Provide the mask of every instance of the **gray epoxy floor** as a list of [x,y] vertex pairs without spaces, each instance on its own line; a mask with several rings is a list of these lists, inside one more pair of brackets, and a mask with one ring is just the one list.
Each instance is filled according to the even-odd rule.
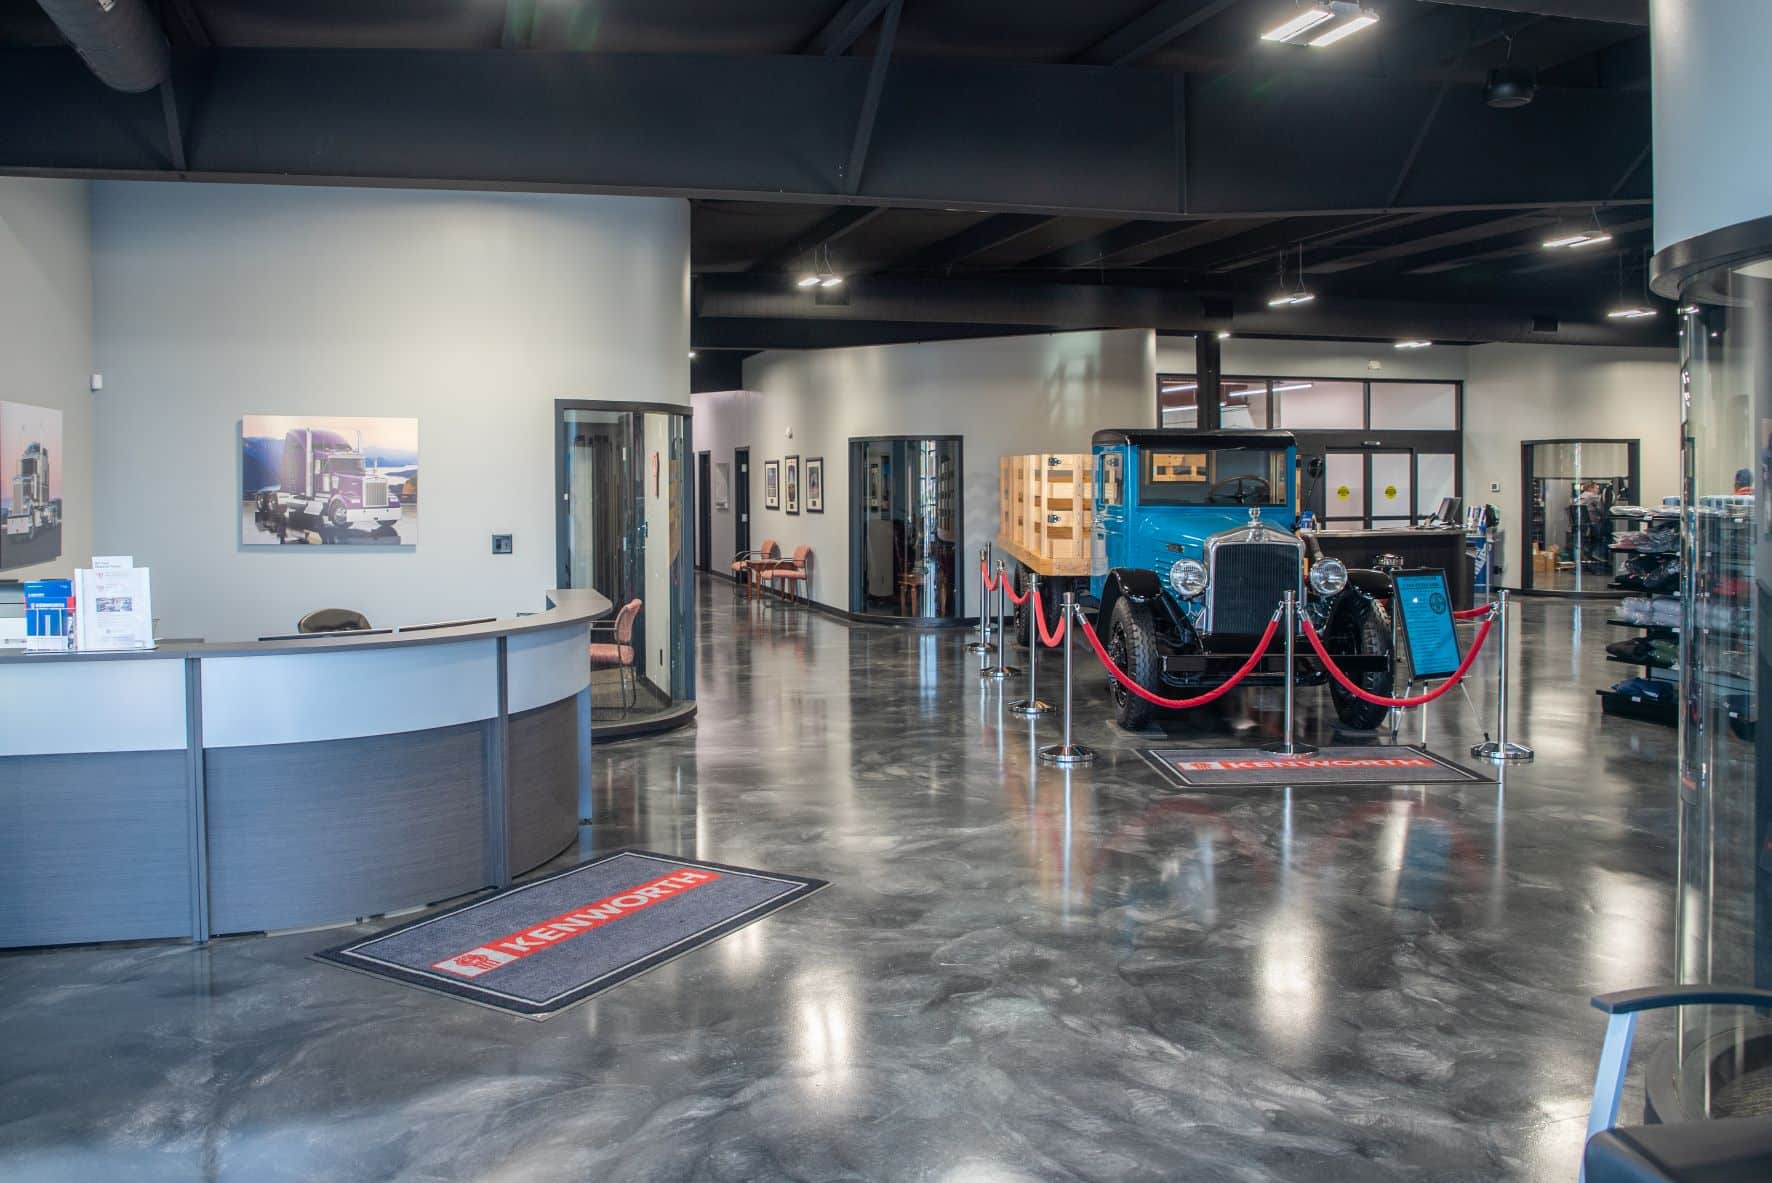
[[[960,635],[849,626],[821,616],[738,605],[726,588],[702,585],[699,725],[595,752],[596,816],[583,851],[629,845],[829,878],[825,892],[546,1023],[535,1024],[305,960],[352,929],[217,942],[204,952],[173,944],[0,955],[0,1178],[35,1180],[979,1180],[1573,1180],[1602,1024],[1587,995],[1664,979],[1670,958],[1674,731],[1600,717],[1593,689],[1629,672],[1604,662],[1606,607],[1527,601],[1517,634],[1519,729],[1540,755],[1497,786],[1175,793],[1132,750],[1153,743],[1106,725],[1100,677],[1080,681],[1078,738],[1104,750],[1095,767],[1067,774],[1032,762],[1030,725],[1001,713],[1002,689],[979,682]],[[1456,755],[1481,736],[1456,693],[1434,707],[1433,746]],[[1170,727],[1172,740],[1223,742],[1235,705]],[[1269,694],[1253,707],[1261,731],[1278,726]],[[1313,691],[1304,698],[1311,733],[1326,738]],[[1478,701],[1490,702],[1493,666],[1479,664]]]

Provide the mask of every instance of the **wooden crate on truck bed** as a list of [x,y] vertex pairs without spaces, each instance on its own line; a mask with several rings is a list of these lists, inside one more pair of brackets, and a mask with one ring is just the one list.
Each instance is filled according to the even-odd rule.
[[999,520],[999,546],[1029,569],[1044,575],[1087,575],[1089,570],[1093,496],[1092,455],[1088,453],[1038,453],[1006,456],[1000,459]]

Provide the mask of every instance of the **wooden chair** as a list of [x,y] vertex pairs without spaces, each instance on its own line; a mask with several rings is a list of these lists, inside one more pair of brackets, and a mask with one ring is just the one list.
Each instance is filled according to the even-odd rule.
[[[622,692],[622,712],[624,716],[637,702],[638,690],[635,647],[633,643],[634,625],[643,609],[643,600],[635,598],[622,607],[613,621],[592,622],[591,629],[593,638],[589,646],[589,659],[592,668],[617,668]],[[608,634],[609,640],[596,640],[600,631]]]

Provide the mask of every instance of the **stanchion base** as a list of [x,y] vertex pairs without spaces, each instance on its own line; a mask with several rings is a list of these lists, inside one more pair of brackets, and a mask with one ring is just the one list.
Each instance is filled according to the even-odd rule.
[[1018,676],[1023,672],[1014,667],[1002,666],[996,666],[979,671],[982,679],[1001,680],[1013,676]]
[[1014,700],[1004,708],[1014,714],[1026,717],[1034,717],[1053,712],[1055,708],[1050,704],[1041,700],[1024,700]]
[[1094,750],[1082,745],[1074,744],[1069,745],[1057,744],[1043,747],[1038,751],[1039,758],[1042,763],[1064,766],[1091,764],[1095,758]]
[[1319,750],[1317,746],[1302,742],[1286,742],[1282,741],[1263,745],[1261,750],[1267,753],[1282,756],[1308,756],[1316,754]]
[[1501,744],[1495,741],[1488,741],[1471,747],[1471,756],[1498,763],[1509,762],[1528,762],[1535,758],[1534,750],[1523,745],[1512,743]]

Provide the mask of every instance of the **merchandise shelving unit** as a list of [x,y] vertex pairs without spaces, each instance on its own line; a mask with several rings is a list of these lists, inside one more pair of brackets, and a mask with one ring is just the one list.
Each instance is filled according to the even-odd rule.
[[[1609,687],[1597,690],[1603,714],[1676,727],[1679,720],[1678,663],[1638,662],[1608,653],[1606,661],[1641,670],[1641,677],[1649,682],[1668,685],[1673,692],[1664,699],[1626,692]],[[1614,509],[1609,514],[1614,524],[1614,540],[1607,549],[1614,559],[1614,589],[1639,591],[1652,601],[1669,596],[1621,586],[1617,579],[1621,573],[1620,556],[1648,554],[1659,555],[1679,555],[1677,532],[1675,546],[1648,549],[1641,545],[1624,544],[1621,539],[1633,535],[1644,539],[1657,528],[1678,530],[1679,514],[1677,510],[1661,510],[1641,516],[1623,514]],[[1615,615],[1606,622],[1620,628],[1638,630],[1650,638],[1679,639],[1679,626],[1649,621],[1631,621]],[[1619,524],[1635,520],[1638,528],[1633,532],[1618,533]]]

